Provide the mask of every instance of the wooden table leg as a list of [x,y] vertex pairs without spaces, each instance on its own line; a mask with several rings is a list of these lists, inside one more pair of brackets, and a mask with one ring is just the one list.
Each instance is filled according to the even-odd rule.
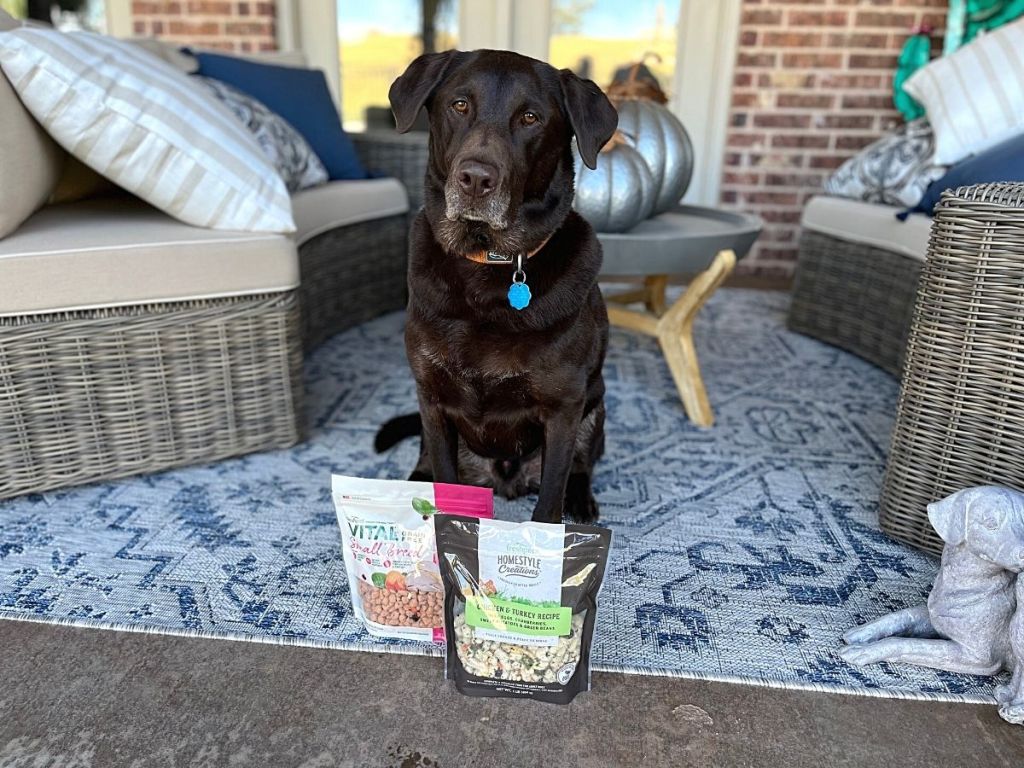
[[614,305],[608,307],[609,320],[614,325],[654,336],[658,339],[681,398],[685,411],[692,422],[701,427],[711,427],[714,419],[700,371],[692,334],[692,326],[697,313],[732,271],[737,260],[733,250],[724,250],[719,252],[706,270],[694,277],[681,297],[658,318],[655,314],[659,308],[656,291],[661,290],[661,309],[664,305],[664,284],[659,284],[659,275],[644,281],[647,295],[644,299],[650,313],[633,311]]
[[644,302],[647,310],[660,318],[665,313],[667,308],[665,295],[668,279],[668,275],[653,275],[645,277],[644,281],[645,291]]

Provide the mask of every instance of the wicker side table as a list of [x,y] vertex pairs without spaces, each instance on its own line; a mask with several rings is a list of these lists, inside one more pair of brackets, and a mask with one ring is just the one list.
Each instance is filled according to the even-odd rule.
[[942,543],[927,520],[926,505],[968,485],[997,484],[1024,490],[1024,284],[1024,184],[993,184],[961,188],[945,194],[936,212],[927,261],[922,272],[908,345],[895,425],[880,504],[880,525],[886,532],[923,549],[941,552]]

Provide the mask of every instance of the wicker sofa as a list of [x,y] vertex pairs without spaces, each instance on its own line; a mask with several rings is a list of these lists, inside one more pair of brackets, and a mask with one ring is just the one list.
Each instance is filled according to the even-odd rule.
[[[294,237],[207,230],[184,225],[127,195],[45,206],[0,241],[0,481],[0,498],[217,459],[293,444],[302,436],[302,355],[339,330],[404,305],[406,248],[411,195],[417,202],[426,162],[426,137],[397,137],[381,134],[358,137],[358,150],[378,178],[333,183],[295,195],[293,206],[298,231]],[[0,110],[23,110],[10,88],[0,88]],[[0,185],[16,178],[0,167]],[[49,139],[33,136],[36,148]]]
[[931,218],[923,214],[912,214],[903,222],[896,218],[897,208],[826,196],[811,198],[804,210],[798,260],[788,320],[789,328],[848,350],[897,375],[901,372],[919,278],[928,247]]

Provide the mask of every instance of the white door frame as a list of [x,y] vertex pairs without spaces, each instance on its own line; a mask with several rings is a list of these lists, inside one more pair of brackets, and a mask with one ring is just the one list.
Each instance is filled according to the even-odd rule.
[[673,82],[671,108],[685,126],[693,144],[695,159],[693,177],[684,202],[713,206],[718,204],[724,165],[727,129],[739,35],[742,0],[683,0],[679,18],[677,65]]

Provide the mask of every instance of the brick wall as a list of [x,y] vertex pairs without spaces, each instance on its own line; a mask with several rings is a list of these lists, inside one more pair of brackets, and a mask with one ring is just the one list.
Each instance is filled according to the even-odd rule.
[[132,31],[139,36],[154,36],[185,45],[242,52],[272,50],[276,49],[276,13],[274,1],[257,2],[253,0],[132,0]]
[[892,81],[899,51],[910,32],[923,22],[934,26],[936,45],[945,19],[947,0],[744,0],[721,196],[723,206],[756,212],[765,219],[766,227],[753,253],[740,265],[743,272],[777,278],[791,275],[795,265],[798,224],[803,203],[821,188],[830,171],[902,119],[892,105]]

